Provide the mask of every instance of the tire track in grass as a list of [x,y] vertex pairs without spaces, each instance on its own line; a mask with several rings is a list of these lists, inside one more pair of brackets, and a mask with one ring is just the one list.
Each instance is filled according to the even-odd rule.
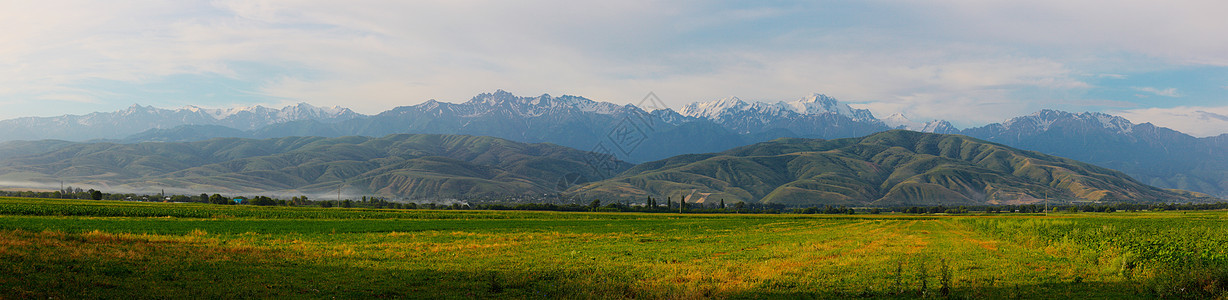
[[[982,295],[1011,286],[1027,286],[1032,287],[1022,292],[1047,297],[1082,298],[1079,294],[1087,296],[1094,295],[1097,291],[1089,289],[1075,289],[1082,282],[1099,281],[1093,269],[1077,263],[1072,257],[1047,253],[1044,248],[1035,248],[986,236],[952,218],[939,223],[943,227],[941,239],[935,239],[940,245],[935,249],[942,249],[934,255],[946,258],[952,270],[954,288],[966,294]],[[1113,282],[1100,281],[1101,284]]]

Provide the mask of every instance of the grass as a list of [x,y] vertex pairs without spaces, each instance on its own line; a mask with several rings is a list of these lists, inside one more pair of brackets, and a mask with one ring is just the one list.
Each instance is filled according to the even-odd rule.
[[903,298],[1081,298],[1226,297],[1222,290],[1228,234],[1222,231],[1228,212],[1073,214],[1042,216],[935,216],[686,215],[668,214],[332,209],[0,198],[0,298],[221,298],[225,297],[462,298],[815,298],[846,297]]

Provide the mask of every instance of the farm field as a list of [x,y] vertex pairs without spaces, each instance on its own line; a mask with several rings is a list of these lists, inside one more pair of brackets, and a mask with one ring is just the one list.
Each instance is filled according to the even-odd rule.
[[352,209],[330,208],[229,206],[203,204],[0,198],[0,298],[220,298],[241,297],[374,298],[820,298],[843,297],[902,298],[1144,298],[1167,297],[1224,298],[1228,275],[1228,212],[1079,213],[1040,215],[729,215]]

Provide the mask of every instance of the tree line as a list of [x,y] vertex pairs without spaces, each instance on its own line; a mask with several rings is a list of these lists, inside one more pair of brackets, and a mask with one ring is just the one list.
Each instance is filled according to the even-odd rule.
[[1026,205],[931,206],[866,207],[862,208],[829,205],[801,207],[791,207],[781,204],[736,202],[727,205],[723,199],[713,203],[690,203],[682,201],[673,201],[670,196],[663,200],[647,196],[642,202],[603,202],[597,198],[586,204],[574,203],[509,203],[488,199],[468,202],[450,201],[446,203],[429,202],[423,203],[390,201],[385,198],[363,196],[358,200],[313,200],[305,196],[294,196],[286,199],[263,196],[226,196],[219,194],[182,195],[118,193],[107,193],[93,189],[84,190],[80,188],[67,187],[57,191],[0,191],[0,196],[64,199],[118,200],[135,201],[207,203],[221,205],[288,206],[316,206],[326,208],[426,209],[477,210],[587,211],[592,212],[701,213],[764,213],[821,214],[892,213],[915,214],[1014,213],[1077,212],[1111,212],[1217,210],[1228,209],[1228,202],[1204,203],[1099,203],[1048,205],[1031,204]]

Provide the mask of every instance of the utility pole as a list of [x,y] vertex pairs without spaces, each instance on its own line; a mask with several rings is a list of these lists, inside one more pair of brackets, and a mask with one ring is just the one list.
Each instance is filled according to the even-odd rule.
[[679,213],[681,214],[683,213],[683,209],[685,205],[686,195],[684,191],[682,195],[680,195]]

